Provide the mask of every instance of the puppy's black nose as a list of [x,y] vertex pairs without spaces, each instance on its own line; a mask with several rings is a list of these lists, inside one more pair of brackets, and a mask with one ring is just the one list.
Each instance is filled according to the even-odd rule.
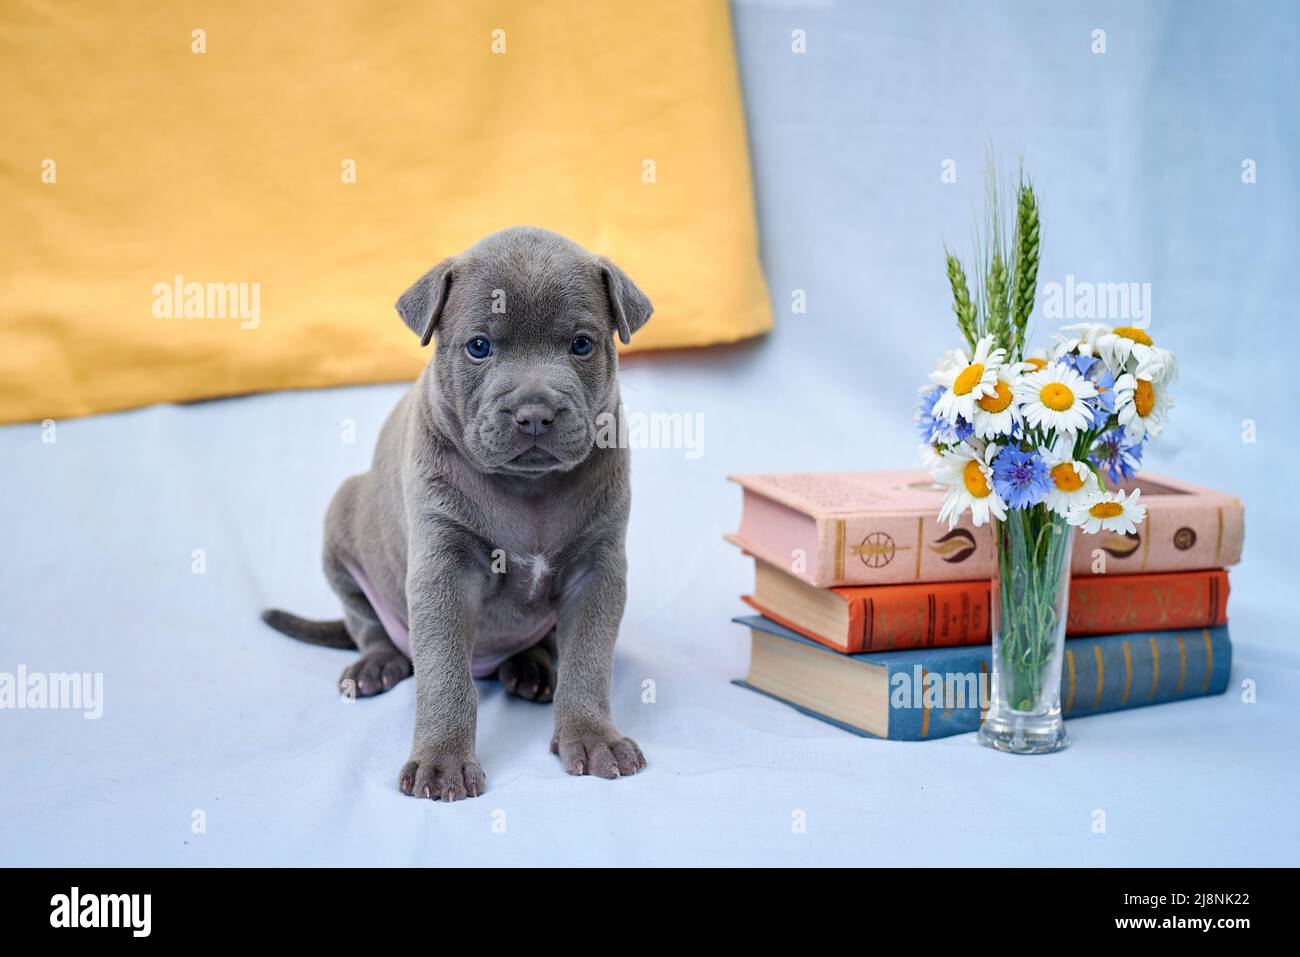
[[526,404],[517,409],[514,416],[517,425],[521,432],[529,435],[538,436],[548,431],[555,419],[555,410],[539,404]]

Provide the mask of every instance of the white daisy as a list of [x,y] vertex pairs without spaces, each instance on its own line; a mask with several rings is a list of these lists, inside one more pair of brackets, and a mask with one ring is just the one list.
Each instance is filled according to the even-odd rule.
[[955,527],[966,510],[970,508],[974,525],[978,527],[989,521],[991,515],[999,519],[1005,519],[1006,506],[994,488],[991,464],[1001,447],[991,444],[982,453],[964,442],[941,455],[940,464],[931,471],[935,481],[948,486],[948,491],[939,515],[940,522],[947,518],[950,529]]
[[1075,459],[1073,453],[1073,441],[1066,437],[1058,441],[1054,450],[1040,449],[1040,453],[1048,469],[1052,485],[1045,500],[1046,506],[1063,517],[1067,516],[1071,507],[1090,499],[1102,489],[1095,473],[1086,462]]
[[1137,525],[1144,521],[1147,507],[1139,504],[1140,489],[1136,489],[1126,498],[1125,491],[1110,492],[1100,491],[1087,499],[1072,505],[1066,517],[1068,524],[1082,528],[1085,533],[1091,534],[1103,529],[1126,535],[1135,531]]
[[935,366],[936,373],[949,369],[955,366],[959,369],[968,364],[969,360],[964,351],[957,349],[951,349],[945,351],[940,357]]
[[1168,385],[1173,383],[1177,377],[1177,364],[1172,352],[1161,348],[1153,346],[1138,359],[1132,374],[1139,378],[1146,378],[1157,384]]
[[1014,395],[1025,365],[1019,363],[1013,363],[999,368],[994,385],[994,394],[980,397],[975,403],[972,424],[976,438],[987,439],[1002,435],[1009,435],[1015,424],[1022,420],[1021,410]]
[[999,370],[1005,358],[1005,349],[993,349],[993,336],[985,336],[977,344],[974,356],[969,358],[963,353],[945,353],[945,359],[952,360],[936,369],[930,376],[932,381],[944,386],[945,391],[935,405],[933,415],[955,424],[959,416],[969,422],[973,419],[975,403],[984,396],[996,394],[995,384]]
[[1155,437],[1162,431],[1173,403],[1169,395],[1165,380],[1140,377],[1133,374],[1124,374],[1117,379],[1115,385],[1115,409],[1119,424],[1125,429],[1126,437],[1130,444],[1135,444],[1146,437]]
[[1031,426],[1047,430],[1054,429],[1059,433],[1073,434],[1088,428],[1092,420],[1091,411],[1084,401],[1097,395],[1094,384],[1062,362],[1054,362],[1042,370],[1023,375],[1017,387],[1017,395],[1025,421]]
[[1156,346],[1149,333],[1143,326],[1116,326],[1098,338],[1096,344],[1097,352],[1117,378],[1126,372],[1146,371],[1149,378],[1170,381],[1176,376],[1176,365],[1172,352]]
[[1037,349],[1025,356],[1022,365],[1022,371],[1027,372],[1042,370],[1050,360],[1046,350],[1041,349]]
[[1056,358],[1073,353],[1090,356],[1097,354],[1097,343],[1100,338],[1110,331],[1110,327],[1103,323],[1085,322],[1064,326],[1062,331],[1075,333],[1069,336],[1056,333],[1052,335],[1055,344],[1051,351],[1051,357]]

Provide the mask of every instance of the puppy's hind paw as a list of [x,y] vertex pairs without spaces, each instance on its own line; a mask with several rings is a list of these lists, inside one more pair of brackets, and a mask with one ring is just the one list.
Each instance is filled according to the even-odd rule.
[[362,697],[375,695],[388,690],[412,674],[412,665],[410,660],[395,648],[365,653],[343,671],[338,682],[341,694]]
[[471,754],[440,753],[417,750],[403,767],[399,775],[399,788],[405,795],[448,802],[481,795],[486,789],[486,778],[476,758]]
[[556,685],[556,668],[550,654],[544,647],[536,646],[515,655],[500,665],[497,673],[498,679],[509,694],[540,703],[550,702],[553,698]]
[[566,772],[573,775],[587,774],[608,779],[635,774],[646,767],[647,762],[639,747],[633,739],[622,736],[614,727],[587,729],[567,729],[556,733],[551,742],[550,751],[558,755]]

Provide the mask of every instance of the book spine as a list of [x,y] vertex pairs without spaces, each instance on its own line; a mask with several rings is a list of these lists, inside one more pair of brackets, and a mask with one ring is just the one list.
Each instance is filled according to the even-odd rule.
[[936,653],[899,653],[897,663],[888,663],[889,714],[888,735],[889,740],[919,741],[945,737],[978,730],[987,709],[991,670],[989,644],[969,647],[969,655],[954,655],[951,649]]
[[1066,644],[1066,658],[1062,682],[1062,712],[1069,718],[1225,692],[1231,665],[1231,649],[1226,626],[1207,629],[1145,633],[1080,639]]
[[887,651],[929,647],[944,647],[974,644],[990,640],[990,585],[984,582],[962,582],[958,583],[914,586],[900,585],[862,590],[868,593],[850,598],[850,625],[861,624],[849,636],[851,651]]
[[980,533],[990,531],[969,526],[969,517],[951,533],[933,514],[899,514],[867,517],[827,518],[819,521],[818,526],[823,545],[814,583],[821,587],[858,584],[896,584],[956,580],[991,576],[993,566],[987,555],[993,546],[990,532],[982,549]]
[[1145,521],[1131,534],[1101,533],[1090,535],[1076,533],[1071,571],[1076,575],[1132,574],[1220,568],[1239,563],[1244,539],[1244,510],[1240,501],[1189,496],[1187,501],[1154,504],[1148,508]]
[[1072,579],[1066,633],[1073,636],[1114,633],[1214,627],[1225,624],[1229,585],[1228,574],[1222,570],[1181,573],[1113,576],[1085,576]]
[[[1226,626],[1204,629],[1082,637],[1066,643],[1061,693],[1062,712],[1067,719],[1221,693],[1226,690],[1231,666],[1232,651]],[[900,655],[898,664],[889,664],[889,739],[925,740],[977,730],[985,712],[989,691],[989,646],[980,646],[982,652],[969,660],[940,652]]]
[[[1225,624],[1229,585],[1226,571],[1210,571],[1163,574],[1083,577],[1072,580],[1066,633],[1072,636],[1219,626]],[[990,640],[990,585],[983,582],[963,582],[928,586],[888,586],[851,598],[849,652],[886,651],[925,647],[943,647],[978,643]]]
[[[803,577],[819,587],[958,581],[992,577],[994,546],[991,525],[973,527],[968,514],[953,530],[938,522],[934,514],[899,514],[820,519],[817,524],[820,544],[817,564]],[[1186,500],[1151,502],[1145,522],[1131,535],[1076,533],[1071,567],[1075,575],[1136,574],[1212,569],[1235,564],[1240,560],[1244,533],[1244,513],[1239,500],[1190,496]]]

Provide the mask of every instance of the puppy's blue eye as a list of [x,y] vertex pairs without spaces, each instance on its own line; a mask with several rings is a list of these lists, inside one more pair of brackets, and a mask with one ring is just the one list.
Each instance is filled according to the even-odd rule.
[[574,355],[583,356],[589,354],[593,346],[593,340],[589,337],[585,335],[577,335],[572,339],[571,346],[571,351]]
[[492,348],[490,341],[485,337],[479,336],[473,338],[466,344],[465,348],[468,355],[475,360],[481,360],[486,358],[491,355]]

